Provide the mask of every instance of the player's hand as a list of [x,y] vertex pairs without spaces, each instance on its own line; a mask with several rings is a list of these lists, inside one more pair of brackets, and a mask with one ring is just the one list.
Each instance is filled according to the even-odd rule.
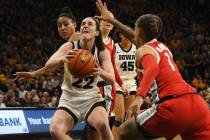
[[114,23],[115,19],[110,13],[111,13],[108,9],[106,4],[104,1],[104,4],[101,0],[97,0],[96,2],[96,6],[101,15],[102,16],[96,16],[94,17],[100,20],[104,20],[110,22],[112,25]]
[[132,104],[130,105],[126,115],[126,120],[131,119],[129,118],[135,117],[136,118],[139,113],[140,109],[141,106],[143,102],[143,98],[140,96],[136,96],[136,97]]
[[100,65],[96,64],[96,67],[94,69],[94,73],[92,74],[102,76],[104,72],[104,71],[101,67]]
[[67,55],[65,55],[60,58],[63,63],[68,63],[70,59],[74,57],[77,53],[79,50],[80,49],[71,49],[73,50],[69,50],[66,54]]
[[152,105],[152,102],[149,96],[147,96],[144,98],[144,103],[145,101],[148,105]]
[[120,86],[123,93],[124,95],[125,93],[126,97],[130,96],[126,85],[124,84],[123,84]]
[[33,72],[16,72],[14,75],[16,76],[14,80],[21,80],[26,79],[30,79],[35,77],[35,73]]

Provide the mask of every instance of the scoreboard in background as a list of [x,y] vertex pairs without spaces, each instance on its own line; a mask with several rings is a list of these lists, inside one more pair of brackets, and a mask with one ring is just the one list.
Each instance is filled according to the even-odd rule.
[[[0,109],[0,135],[20,134],[24,134],[43,133],[49,133],[49,127],[53,114],[55,111],[55,109],[46,109],[26,108],[3,108],[5,109]],[[86,123],[82,122],[76,125],[72,131],[72,133],[82,133],[83,130],[85,126],[85,124]]]

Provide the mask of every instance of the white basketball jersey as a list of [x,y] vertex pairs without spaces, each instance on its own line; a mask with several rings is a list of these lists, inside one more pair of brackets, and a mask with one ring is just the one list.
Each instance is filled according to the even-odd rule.
[[116,67],[119,73],[121,78],[123,81],[126,80],[133,80],[136,75],[136,71],[135,60],[136,47],[133,43],[128,51],[123,50],[123,49],[119,43],[116,43],[115,46],[116,46],[115,61]]
[[[64,79],[61,89],[62,87],[62,90],[74,96],[83,96],[87,95],[88,96],[90,95],[101,96],[97,93],[99,92],[98,89],[97,85],[98,77],[97,75],[90,75],[89,77],[85,78],[77,78],[72,75],[69,71],[66,65],[68,64],[64,64]],[[92,51],[92,53],[97,61],[95,62],[99,64],[98,53],[99,55],[98,48],[96,47],[94,47]],[[77,48],[80,49],[79,42],[80,41],[75,41],[77,42],[72,42],[75,49]]]

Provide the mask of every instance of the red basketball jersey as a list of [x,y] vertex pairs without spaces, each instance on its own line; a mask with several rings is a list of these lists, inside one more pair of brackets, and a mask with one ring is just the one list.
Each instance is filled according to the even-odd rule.
[[195,92],[195,90],[192,86],[185,82],[182,77],[173,59],[173,56],[169,49],[163,43],[158,41],[155,39],[154,39],[143,46],[147,47],[152,48],[156,54],[157,58],[157,62],[159,66],[159,72],[155,80],[156,80],[158,87],[158,93],[160,94],[159,97],[162,98],[166,96],[173,95],[181,95],[186,93]]
[[116,67],[115,60],[115,53],[116,49],[114,41],[109,37],[107,42],[103,43],[105,44],[105,48],[110,52],[111,59],[114,70],[116,82],[121,86],[123,82],[122,83],[122,79],[121,79],[117,69]]
[[114,45],[115,45],[113,40],[109,37],[107,42],[104,42],[105,46],[109,51],[113,56],[112,52],[113,54]]

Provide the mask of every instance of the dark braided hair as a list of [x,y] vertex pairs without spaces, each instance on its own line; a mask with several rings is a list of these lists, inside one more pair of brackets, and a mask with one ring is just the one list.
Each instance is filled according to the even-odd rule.
[[58,17],[58,18],[64,16],[69,18],[74,22],[76,22],[76,19],[70,7],[64,7],[61,11],[61,12]]
[[162,21],[158,16],[151,14],[146,14],[141,16],[137,19],[136,24],[136,26],[140,28],[141,28],[142,31],[146,38],[145,38],[146,40],[144,41],[149,41],[155,38],[158,38],[160,35],[162,31]]

